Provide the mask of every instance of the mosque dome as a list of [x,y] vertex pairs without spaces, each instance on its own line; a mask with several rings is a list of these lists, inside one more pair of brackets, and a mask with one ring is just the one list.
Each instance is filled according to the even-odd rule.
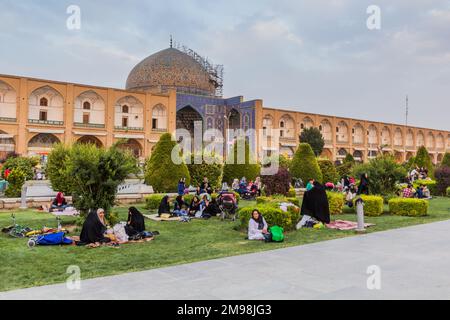
[[176,89],[178,92],[214,96],[215,94],[215,84],[208,73],[203,66],[187,54],[175,48],[168,48],[152,55],[146,58],[133,68],[129,75],[126,84],[126,90],[132,90],[148,92],[165,92],[169,89]]

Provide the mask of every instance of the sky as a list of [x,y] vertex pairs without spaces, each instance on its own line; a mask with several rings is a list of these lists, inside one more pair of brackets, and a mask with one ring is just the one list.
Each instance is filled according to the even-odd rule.
[[[405,124],[406,95],[409,95],[409,124],[427,128],[450,130],[450,0],[444,0],[288,0],[92,0],[19,0],[0,0],[0,73],[118,88],[124,88],[128,74],[135,65],[146,57],[169,46],[170,34],[179,43],[186,45],[214,62],[225,66],[224,95],[228,97],[243,95],[246,100],[263,99],[265,107],[269,107],[394,123]],[[80,29],[70,30],[66,23],[70,16],[66,9],[71,5],[77,5],[81,11]],[[371,15],[366,11],[371,4],[380,7],[380,29],[368,29],[367,22]]]

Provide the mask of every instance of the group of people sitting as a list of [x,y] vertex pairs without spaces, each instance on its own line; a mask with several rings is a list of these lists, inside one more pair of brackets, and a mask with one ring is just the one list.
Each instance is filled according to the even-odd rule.
[[242,177],[241,181],[238,179],[234,179],[232,186],[233,191],[237,192],[241,197],[245,199],[250,198],[256,198],[256,197],[261,195],[262,183],[260,177],[258,177],[253,181],[247,182],[247,181],[246,177]]
[[408,184],[406,188],[403,189],[401,196],[404,198],[410,198],[427,199],[431,199],[431,193],[429,189],[426,185],[422,184],[416,189],[415,190],[413,184]]
[[134,207],[130,207],[128,213],[128,218],[126,223],[121,223],[116,225],[112,228],[108,228],[105,218],[105,210],[101,208],[91,211],[85,221],[82,228],[79,241],[75,243],[80,246],[84,245],[93,246],[99,246],[107,244],[113,245],[117,245],[132,241],[140,241],[151,240],[159,232],[146,232],[144,217],[138,209]]
[[[308,182],[301,209],[302,218],[297,227],[298,229],[303,228],[323,227],[325,224],[330,224],[330,209],[325,186],[312,179],[308,181]],[[270,236],[267,223],[260,211],[255,209],[252,214],[248,224],[248,240],[267,240]]]
[[414,181],[419,180],[425,180],[429,179],[428,173],[429,173],[427,168],[423,167],[420,167],[416,166],[416,167],[412,169],[409,173],[407,179],[409,184],[410,183],[414,183]]
[[214,216],[216,216],[222,213],[222,208],[219,206],[224,202],[232,201],[232,214],[234,214],[237,207],[237,202],[234,194],[224,190],[224,191],[220,193],[218,198],[213,198],[210,194],[206,193],[199,195],[195,194],[190,203],[186,202],[184,195],[178,195],[173,203],[171,207],[170,197],[167,195],[163,197],[158,210],[158,216],[160,217],[165,214],[168,214],[172,217],[192,217],[208,219]]

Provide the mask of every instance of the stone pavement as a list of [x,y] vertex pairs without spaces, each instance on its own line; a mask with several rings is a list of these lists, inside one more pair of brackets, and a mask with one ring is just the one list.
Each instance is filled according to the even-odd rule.
[[[81,289],[72,291],[67,289],[65,284],[47,286],[0,293],[0,299],[181,299],[186,300],[209,299],[365,299],[450,299],[450,221],[447,221],[401,229],[283,249],[153,270],[81,281]],[[369,290],[367,284],[369,276],[368,271],[369,266],[379,266],[381,290]]]

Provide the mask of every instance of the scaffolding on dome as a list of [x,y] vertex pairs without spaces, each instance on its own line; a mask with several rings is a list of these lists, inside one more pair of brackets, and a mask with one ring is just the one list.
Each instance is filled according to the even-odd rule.
[[[219,97],[223,96],[224,65],[218,65],[214,64],[206,58],[202,56],[193,50],[186,46],[175,42],[173,47],[189,56],[199,63],[202,67],[210,76],[210,80],[214,85],[216,89],[215,95]],[[171,48],[172,46],[172,39],[171,41]]]

